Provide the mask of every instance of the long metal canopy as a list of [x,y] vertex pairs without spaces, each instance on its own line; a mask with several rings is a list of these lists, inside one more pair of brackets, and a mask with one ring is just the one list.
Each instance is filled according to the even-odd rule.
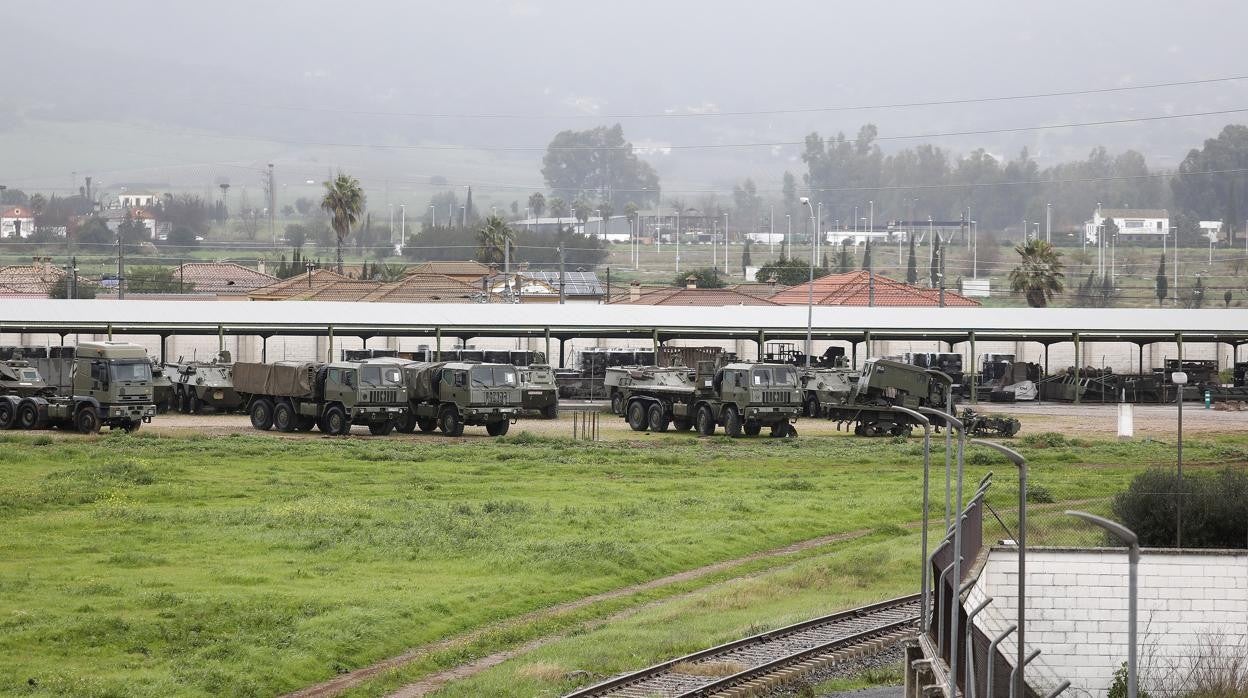
[[[576,304],[428,304],[305,302],[54,300],[22,300],[0,303],[0,332],[71,334],[198,335],[429,337],[440,334],[452,337],[655,338],[758,339],[761,333],[766,340],[799,340],[805,338],[807,309],[803,306],[661,307],[657,306]],[[814,307],[813,336],[821,340],[938,340],[948,342],[1005,340],[1050,343],[1069,341],[1076,333],[1082,341],[1157,342],[1181,338],[1187,342],[1248,343],[1248,311],[1236,309],[1092,309]]]

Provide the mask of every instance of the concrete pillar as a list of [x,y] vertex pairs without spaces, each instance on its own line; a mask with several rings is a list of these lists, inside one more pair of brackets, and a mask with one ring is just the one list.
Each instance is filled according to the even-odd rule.
[[1081,346],[1079,333],[1073,333],[1072,337],[1074,353],[1074,362],[1076,383],[1075,384],[1074,404],[1080,404],[1081,400],[1080,380],[1079,375],[1081,368]]
[[333,354],[334,346],[334,329],[332,325],[328,325],[327,343],[327,362],[334,362]]
[[765,333],[763,330],[759,330],[757,336],[757,361],[761,362],[763,360],[765,339]]
[[434,361],[441,361],[441,353],[442,335],[441,328],[435,328],[435,354]]
[[968,333],[970,357],[970,400],[972,404],[977,404],[977,389],[976,391],[977,376],[979,367],[976,352],[976,338],[974,330]]
[[267,343],[268,335],[261,335],[261,363],[267,363]]
[[864,333],[864,360],[872,358],[872,346],[871,331],[867,329]]
[[545,343],[545,351],[546,363],[549,364],[551,357],[551,343],[550,330],[548,326],[544,331]]
[[558,367],[562,369],[566,367],[565,364],[565,338],[559,338],[558,342],[559,346],[559,358]]

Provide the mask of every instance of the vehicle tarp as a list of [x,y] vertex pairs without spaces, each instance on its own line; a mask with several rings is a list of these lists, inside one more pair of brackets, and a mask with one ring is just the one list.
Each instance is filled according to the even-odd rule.
[[308,398],[314,398],[315,378],[320,363],[311,362],[281,361],[272,363],[236,362],[233,366],[233,384],[236,391],[248,394]]
[[435,382],[439,375],[439,370],[449,362],[419,362],[404,366],[404,375],[409,397],[418,400],[422,400],[436,397],[437,392]]

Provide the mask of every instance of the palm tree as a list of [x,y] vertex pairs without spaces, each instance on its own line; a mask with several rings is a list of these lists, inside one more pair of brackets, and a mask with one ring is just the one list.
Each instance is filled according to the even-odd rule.
[[337,273],[343,274],[342,244],[349,235],[353,226],[359,222],[364,206],[365,198],[358,180],[340,172],[335,179],[325,182],[326,191],[321,203],[321,208],[331,216],[331,225],[336,234],[337,246]]
[[487,264],[504,262],[506,245],[510,245],[514,237],[513,232],[503,219],[497,216],[489,216],[478,232],[478,240],[477,261]]
[[1009,279],[1012,292],[1022,293],[1030,307],[1046,307],[1053,297],[1064,290],[1061,255],[1051,244],[1039,239],[1033,239],[1014,248],[1021,258],[1020,264],[1010,272]]

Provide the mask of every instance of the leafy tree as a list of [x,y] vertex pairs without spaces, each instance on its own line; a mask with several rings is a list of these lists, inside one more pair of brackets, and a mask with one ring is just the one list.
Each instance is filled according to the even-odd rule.
[[296,199],[294,206],[297,212],[303,216],[307,216],[314,211],[315,208],[313,200],[306,197],[300,197]]
[[1009,277],[1012,293],[1022,293],[1030,307],[1046,307],[1053,297],[1064,290],[1061,258],[1061,254],[1049,243],[1037,238],[1015,247],[1015,252],[1020,256],[1020,264],[1010,272]]
[[519,206],[518,201],[513,200],[510,205],[510,209],[513,216],[518,216],[518,212]]
[[1074,305],[1080,307],[1096,307],[1101,308],[1111,306],[1116,295],[1116,291],[1109,276],[1099,277],[1094,272],[1090,272],[1085,281],[1080,282],[1076,288],[1074,298]]
[[935,233],[932,238],[931,242],[932,246],[929,273],[930,285],[933,289],[939,287],[941,279],[942,259],[944,253],[941,240],[939,233]]
[[432,228],[439,220],[444,225],[453,227],[457,225],[460,218],[458,198],[454,190],[449,190],[433,195],[423,218],[423,226]]
[[852,270],[853,262],[851,250],[852,241],[848,239],[844,239],[840,246],[838,269],[839,273],[847,273]]
[[783,176],[782,185],[782,197],[785,213],[791,217],[796,217],[798,213],[798,206],[797,183],[796,178],[790,171],[785,171]]
[[1159,264],[1156,276],[1155,285],[1155,294],[1159,302],[1159,306],[1163,304],[1168,294],[1168,278],[1166,272],[1166,262],[1165,255],[1163,252],[1159,257]]
[[198,246],[199,241],[194,230],[186,226],[176,226],[169,233],[166,240],[166,245],[171,247],[182,248],[193,248]]
[[917,284],[918,280],[915,241],[913,235],[909,235],[909,244],[907,268],[907,283],[912,284]]
[[868,271],[872,270],[871,243],[870,239],[867,239],[861,268]]
[[1177,175],[1170,181],[1175,204],[1192,219],[1217,217],[1227,221],[1243,221],[1248,211],[1248,179],[1241,176],[1213,176],[1201,173],[1213,171],[1233,170],[1248,167],[1248,125],[1227,125],[1216,138],[1206,140],[1202,148],[1190,151],[1179,167]]
[[697,288],[723,288],[725,284],[719,275],[719,272],[714,268],[705,267],[695,269],[687,273],[683,272],[676,275],[673,280],[673,286],[684,287],[688,284],[688,277],[693,276],[696,284]]
[[167,194],[155,211],[158,220],[167,221],[172,227],[176,228],[180,226],[189,228],[197,235],[203,235],[208,232],[211,215],[211,211],[208,203],[198,196],[189,194],[184,194],[176,197]]
[[117,237],[125,246],[127,252],[136,250],[143,244],[151,241],[151,234],[148,228],[142,220],[134,217],[128,213],[125,218],[118,226]]
[[[747,271],[748,267],[752,265],[751,253],[752,241],[748,237],[744,243],[741,261],[742,274],[745,275]],[[727,254],[727,250],[725,250],[725,255]]]
[[1185,547],[1202,548],[1245,548],[1245,532],[1248,528],[1248,472],[1241,468],[1228,467],[1211,474],[1186,473],[1181,481],[1173,469],[1150,469],[1136,476],[1125,490],[1114,497],[1112,507],[1114,518],[1136,532],[1142,546],[1158,547],[1175,545],[1176,539],[1177,504],[1181,492],[1183,499],[1183,543]]
[[1225,307],[1229,308],[1233,298],[1233,292],[1228,288],[1224,293],[1223,298]]
[[761,198],[757,193],[756,184],[748,177],[741,185],[734,185],[733,196],[734,207],[736,212],[737,220],[746,222],[747,226],[752,226],[754,221],[757,221],[762,202]]
[[78,244],[91,247],[91,251],[102,252],[109,246],[115,243],[115,237],[104,220],[96,216],[92,216],[80,225],[77,230],[73,232],[74,238]]
[[528,197],[528,206],[532,212],[533,218],[540,218],[545,211],[547,204],[545,196],[540,192],[536,192]]
[[604,126],[584,131],[565,130],[557,134],[551,142],[543,159],[542,174],[553,195],[565,199],[571,199],[584,192],[595,192],[597,199],[604,200],[609,197],[617,204],[632,202],[642,206],[659,203],[660,197],[658,176],[650,165],[637,157],[631,144],[625,140],[622,127],[617,124],[611,127]]
[[550,217],[561,218],[565,218],[570,217],[570,208],[564,199],[556,196],[551,198],[549,202],[550,212]]
[[285,238],[287,243],[296,250],[300,249],[305,245],[308,238],[308,227],[302,224],[288,224],[285,228]]
[[138,293],[173,293],[188,292],[193,290],[193,284],[181,283],[179,278],[171,267],[153,266],[134,266],[126,269],[126,288],[129,292]]
[[[809,264],[801,260],[781,257],[779,260],[765,264],[755,274],[756,281],[766,283],[774,276],[778,283],[788,286],[794,286],[808,282],[811,273],[811,269]],[[813,269],[815,278],[823,276],[828,273],[827,267]]]
[[292,218],[295,214],[295,208],[289,204],[287,204],[282,206],[281,211],[282,216],[286,218]]
[[503,219],[497,216],[489,216],[483,226],[478,230],[476,260],[485,264],[503,264],[505,257],[505,248],[513,243],[514,235],[512,230]]
[[71,295],[77,299],[95,299],[97,289],[94,284],[88,282],[80,276],[78,279],[76,293],[71,293],[73,282],[72,274],[66,274],[58,277],[53,283],[48,292],[49,298],[56,299],[70,299]]
[[319,207],[331,216],[331,225],[336,235],[337,243],[336,261],[338,274],[343,274],[342,244],[350,234],[352,229],[359,221],[365,205],[365,197],[358,180],[345,174],[340,173],[335,179],[324,183],[326,191]]
[[1181,293],[1180,299],[1184,307],[1190,309],[1198,309],[1203,307],[1205,291],[1201,277],[1197,276],[1196,280],[1191,288]]
[[7,188],[0,192],[0,205],[6,205],[29,206],[29,198],[25,192],[19,189]]

